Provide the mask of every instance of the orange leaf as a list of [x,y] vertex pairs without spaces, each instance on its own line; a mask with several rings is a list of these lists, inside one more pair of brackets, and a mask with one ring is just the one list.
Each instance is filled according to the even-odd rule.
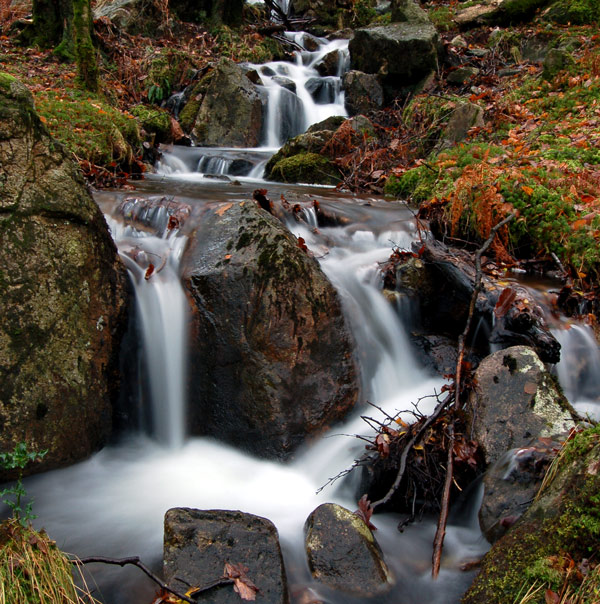
[[524,185],[520,188],[522,188],[523,192],[530,196],[534,193],[534,189],[526,185]]

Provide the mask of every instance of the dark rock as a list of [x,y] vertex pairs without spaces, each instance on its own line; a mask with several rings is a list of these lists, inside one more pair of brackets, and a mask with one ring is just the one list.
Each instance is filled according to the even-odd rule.
[[561,446],[560,442],[546,438],[533,441],[529,446],[508,451],[488,469],[483,479],[484,493],[479,515],[479,521],[482,532],[490,543],[497,541],[527,509],[536,496],[543,479],[551,463]]
[[468,402],[472,438],[478,442],[488,464],[496,462],[510,449],[527,447],[533,438],[549,437],[566,433],[575,426],[574,412],[535,352],[526,346],[515,346],[491,354],[482,361],[474,375],[475,386]]
[[339,80],[336,78],[319,78],[315,77],[307,80],[305,87],[311,95],[316,103],[323,104],[333,103],[339,88]]
[[[409,259],[397,264],[390,277],[397,290],[410,296],[417,304],[422,327],[425,332],[446,335],[452,338],[458,337],[464,328],[476,276],[473,256],[465,251],[455,249],[451,252],[441,242],[431,241],[415,247],[421,257]],[[511,285],[511,301],[503,313],[493,313],[503,289],[498,287],[494,280],[484,275],[482,281],[483,289],[477,299],[473,322],[479,327],[471,347],[484,357],[489,351],[489,346],[504,348],[518,344],[531,346],[544,362],[555,363],[560,360],[560,345],[551,332],[544,318],[542,310],[534,302],[526,289],[515,284]]]
[[391,5],[391,18],[393,22],[429,23],[430,21],[427,12],[420,7],[414,0],[392,0]]
[[528,21],[534,16],[537,10],[548,4],[552,0],[489,0],[462,10],[457,13],[454,18],[455,22],[461,27],[466,28],[479,25],[503,25],[516,24]]
[[93,14],[93,19],[100,19],[104,18],[108,19],[121,30],[125,31],[131,34],[147,34],[154,33],[161,28],[164,18],[157,6],[151,3],[148,3],[143,0],[113,0],[115,1],[104,3],[100,3],[94,7]]
[[336,504],[327,503],[320,506],[310,515],[305,524],[305,544],[310,572],[315,580],[333,589],[364,597],[373,597],[389,591],[393,584],[393,579],[386,565],[381,551],[371,531],[363,520],[348,510]]
[[380,83],[377,75],[364,73],[356,70],[351,70],[344,75],[343,80],[343,88],[345,92],[345,105],[347,110],[350,115],[364,114],[379,109],[383,106],[384,98],[383,88]]
[[342,116],[332,116],[322,121],[312,125],[308,128],[307,133],[312,133],[326,131],[335,132],[339,127],[347,119]]
[[351,62],[351,68],[371,74],[378,74],[385,84],[399,88],[421,81],[437,68],[437,46],[438,36],[435,27],[429,23],[416,23],[405,22],[356,30],[354,38],[349,43]]
[[315,66],[315,67],[321,76],[340,76],[340,65],[343,60],[343,56],[340,50],[336,49],[326,54]]
[[190,378],[190,424],[192,433],[212,435],[265,457],[285,457],[308,436],[317,434],[345,416],[358,398],[358,378],[353,356],[353,342],[346,326],[337,294],[314,259],[300,249],[295,238],[274,218],[251,201],[206,213],[183,257],[183,278],[193,306],[192,329],[192,366],[196,368]]
[[42,463],[35,465],[35,471],[70,464],[86,457],[106,443],[112,431],[113,404],[116,399],[119,379],[118,361],[121,339],[126,327],[127,292],[126,275],[102,214],[90,195],[77,167],[62,146],[52,139],[34,110],[32,97],[27,88],[8,75],[0,73],[0,294],[2,301],[0,320],[0,450],[11,450],[17,442],[25,441],[33,450],[49,449]]
[[462,85],[468,82],[472,78],[478,74],[480,70],[474,67],[464,66],[466,67],[461,67],[449,73],[446,79],[448,83]]
[[417,353],[424,366],[431,368],[436,373],[441,376],[454,374],[456,372],[457,356],[457,345],[456,341],[443,336],[433,335],[413,334],[411,338],[417,349]]
[[573,57],[565,51],[554,47],[553,49],[549,50],[543,62],[543,70],[542,77],[547,80],[552,80],[558,73],[574,63]]
[[[237,511],[211,510],[206,511],[186,508],[174,508],[167,511],[165,517],[163,573],[166,583],[183,594],[193,586],[203,586],[224,576],[224,566],[226,562],[237,565],[242,564],[247,568],[246,575],[258,589],[256,601],[268,604],[287,604],[289,600],[286,575],[276,528],[269,520]],[[225,585],[201,594],[197,601],[215,604],[240,604],[240,596],[234,590],[233,585]]]
[[288,78],[281,76],[276,76],[272,79],[282,87],[291,92],[295,94],[296,92],[296,86],[295,82]]
[[279,182],[331,185],[337,185],[341,180],[341,176],[338,169],[328,158],[316,153],[301,153],[280,160],[273,166],[267,179]]
[[[192,134],[199,146],[257,147],[260,142],[263,108],[262,100],[257,88],[250,80],[239,65],[228,59],[222,59],[215,68],[196,85],[192,97],[182,112],[182,126],[185,130],[184,123],[193,123]],[[185,114],[191,112],[191,116]]]

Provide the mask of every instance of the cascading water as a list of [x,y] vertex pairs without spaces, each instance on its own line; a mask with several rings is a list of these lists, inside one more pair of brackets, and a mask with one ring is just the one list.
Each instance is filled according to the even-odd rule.
[[[295,53],[295,62],[280,61],[251,66],[259,75],[266,99],[266,116],[263,126],[263,147],[251,149],[180,147],[174,146],[162,148],[162,157],[157,166],[157,174],[169,177],[200,179],[206,176],[225,175],[237,178],[260,179],[267,161],[285,141],[305,131],[308,127],[329,117],[347,115],[344,105],[344,95],[341,83],[341,77],[348,66],[348,40],[327,41],[304,33],[289,33],[289,37],[301,47],[310,39],[315,50]],[[318,69],[326,58],[332,59],[327,62],[329,75],[321,76]]]
[[[238,509],[271,519],[279,529],[286,559],[301,557],[302,526],[309,513],[320,503],[332,500],[354,510],[356,493],[329,487],[317,495],[317,490],[331,477],[350,466],[363,449],[360,440],[347,436],[330,437],[297,454],[294,462],[285,465],[256,459],[208,438],[190,438],[179,448],[166,448],[142,435],[129,437],[78,465],[27,479],[27,490],[35,497],[36,525],[45,527],[62,548],[78,555],[139,556],[158,567],[161,552],[163,515],[169,507],[184,506],[205,509]],[[408,245],[412,235],[412,217],[402,206],[376,203],[369,207],[336,201],[347,209],[348,226],[322,229],[322,237],[307,228],[301,231],[325,270],[340,291],[358,343],[358,353],[369,398],[389,414],[411,408],[411,404],[441,386],[440,381],[429,377],[414,361],[401,324],[378,290],[378,263],[386,258],[395,244]],[[458,570],[460,562],[478,556],[486,547],[471,520],[449,524],[444,569],[437,583],[430,580],[431,538],[436,527],[427,521],[398,535],[392,517],[378,516],[375,521],[381,529],[377,536],[402,589],[381,600],[388,603],[457,602],[470,577]],[[169,263],[153,277],[144,280],[147,269],[138,250],[143,247],[146,255],[156,254],[176,260],[180,238],[159,229],[157,237],[121,224],[123,211],[111,219],[113,233],[128,264],[142,262],[142,267],[131,266],[140,288],[163,288],[161,280]],[[93,571],[101,599],[108,604],[151,601],[152,585],[143,581],[135,569],[124,571],[101,567]],[[366,434],[370,429],[357,416],[338,429],[340,434]],[[289,565],[290,582],[312,584],[304,566]],[[105,212],[120,203],[119,194],[98,195]],[[420,404],[423,413],[430,411],[435,401],[429,397]],[[328,602],[348,602],[348,596],[337,600],[328,593]],[[214,194],[205,186],[205,200],[214,200]],[[146,344],[159,348],[151,335]],[[164,358],[156,364],[163,368],[168,360]],[[378,417],[375,409],[369,409],[369,416]],[[165,348],[164,356],[173,354]],[[140,289],[142,296],[151,294]]]

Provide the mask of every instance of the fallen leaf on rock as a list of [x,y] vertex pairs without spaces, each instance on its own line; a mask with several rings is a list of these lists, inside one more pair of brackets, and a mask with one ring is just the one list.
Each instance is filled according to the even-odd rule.
[[524,387],[524,392],[528,394],[533,395],[536,393],[538,388],[536,383],[531,382],[527,382]]

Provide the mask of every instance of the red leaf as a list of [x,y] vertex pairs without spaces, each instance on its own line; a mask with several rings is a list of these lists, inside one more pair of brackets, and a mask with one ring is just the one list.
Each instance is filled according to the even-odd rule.
[[558,594],[549,589],[548,588],[545,592],[545,600],[546,604],[559,604],[560,602],[560,598]]
[[146,271],[145,275],[145,279],[148,281],[154,272],[154,265],[151,263],[150,263]]
[[361,498],[358,503],[359,509],[354,512],[354,514],[361,518],[367,526],[371,531],[378,530],[370,521],[373,511],[369,500],[367,494],[364,494]]
[[497,318],[500,318],[506,315],[511,306],[516,298],[517,294],[515,290],[510,287],[506,287],[501,293],[494,309],[494,313]]
[[304,238],[300,237],[298,237],[298,247],[305,252],[308,253],[308,248],[306,245]]
[[248,568],[242,564],[233,564],[226,562],[224,568],[223,574],[234,581],[234,591],[239,594],[242,600],[254,601],[256,598],[256,594],[259,590],[257,587],[246,574],[248,570]]
[[532,395],[536,394],[538,387],[534,382],[527,382],[524,387],[524,392],[530,395]]
[[375,440],[375,444],[380,455],[384,459],[388,457],[390,453],[390,449],[389,445],[390,439],[388,435],[379,433]]

